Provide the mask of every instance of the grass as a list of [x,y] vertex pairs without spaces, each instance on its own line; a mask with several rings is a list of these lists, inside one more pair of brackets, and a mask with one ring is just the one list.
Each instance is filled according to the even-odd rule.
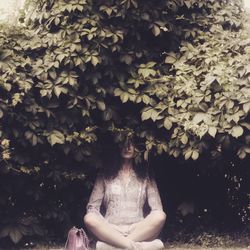
[[[170,250],[168,249],[175,250],[182,250],[186,249],[193,250],[237,250],[250,249],[250,246],[240,247],[233,247],[235,246],[227,247],[229,246],[222,247],[224,246],[218,247],[209,247],[199,246],[191,244],[171,244],[170,246],[168,243],[164,249],[165,250]],[[32,250],[60,250],[63,248],[59,247],[43,246],[37,246],[36,248],[32,248]]]
[[[242,249],[246,250],[250,249],[250,246],[244,246],[240,247],[228,246],[222,247],[224,246],[218,247],[211,247],[199,246],[192,244],[170,244],[172,245],[166,244],[164,250],[170,250],[168,249],[175,250],[182,250],[186,249],[191,250],[244,250]],[[63,249],[62,246],[57,246],[39,245],[35,246],[37,247],[32,248],[28,249],[30,248],[17,249],[20,250],[61,250]],[[3,250],[10,250],[8,249],[0,249]],[[13,250],[15,249],[10,249]],[[93,248],[92,250],[94,250]]]
[[250,238],[248,232],[226,233],[220,233],[212,231],[210,232],[199,232],[194,233],[186,234],[182,232],[180,235],[176,235],[173,240],[169,238],[165,243],[166,249],[181,250],[186,249],[196,249],[196,250],[200,249],[213,250],[211,249],[220,250],[233,249],[235,250],[250,249]]
[[[245,249],[246,250],[250,250],[250,239],[247,233],[243,234],[226,234],[220,235],[212,233],[203,232],[197,235],[189,235],[189,238],[182,237],[181,239],[175,240],[169,240],[165,241],[164,246],[165,244],[165,250],[171,249],[172,250],[185,250],[183,249],[192,250],[241,250]],[[42,244],[28,250],[38,250],[61,250],[63,246],[53,245],[42,245]]]
[[[192,250],[250,250],[250,239],[248,230],[235,233],[229,232],[220,233],[214,230],[208,231],[200,231],[192,232],[184,230],[179,230],[181,231],[168,232],[168,238],[164,239],[165,250],[169,249],[174,250],[185,250],[183,249]],[[46,243],[44,242],[37,243],[33,245],[29,242],[30,245],[26,247],[10,248],[0,248],[0,250],[58,250],[63,248],[63,243],[49,242]]]

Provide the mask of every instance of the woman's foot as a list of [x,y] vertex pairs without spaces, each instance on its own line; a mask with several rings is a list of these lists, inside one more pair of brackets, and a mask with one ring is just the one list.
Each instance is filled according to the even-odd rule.
[[[156,250],[160,250],[164,248],[164,245],[162,241],[158,239],[156,239],[152,241],[134,242],[132,244],[132,248],[126,250]],[[101,241],[97,241],[96,246],[96,250],[124,250],[124,248],[120,248],[112,246],[106,243]]]
[[131,246],[128,248],[120,248],[112,246],[106,243],[101,241],[97,241],[96,246],[96,250],[136,250],[138,249],[134,246],[134,242],[131,241],[130,244],[131,242]]
[[97,241],[96,246],[96,250],[119,250],[122,248],[118,248],[110,245],[106,243],[101,241]]
[[134,243],[135,247],[136,250],[160,250],[164,248],[164,245],[162,241],[158,239],[154,239],[156,240],[150,241],[136,242]]

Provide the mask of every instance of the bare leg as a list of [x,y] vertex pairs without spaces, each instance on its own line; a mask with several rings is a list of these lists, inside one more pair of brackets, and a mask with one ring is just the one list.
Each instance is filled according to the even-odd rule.
[[165,222],[166,218],[166,214],[162,211],[152,211],[146,218],[141,221],[135,224],[134,223],[134,228],[133,230],[127,237],[133,241],[137,242],[140,241],[148,241],[156,239],[156,238],[159,234]]
[[133,249],[133,245],[132,240],[124,236],[118,231],[102,217],[94,213],[87,213],[84,218],[84,222],[86,226],[98,239],[116,247],[121,248],[129,249]]

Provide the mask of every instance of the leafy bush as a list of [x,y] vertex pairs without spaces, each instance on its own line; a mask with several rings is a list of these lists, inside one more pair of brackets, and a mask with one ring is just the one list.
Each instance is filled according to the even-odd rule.
[[147,159],[150,152],[158,154],[167,153],[176,157],[182,156],[196,160],[199,156],[210,157],[210,150],[216,158],[222,151],[230,146],[243,159],[249,151],[248,116],[250,107],[248,102],[249,66],[249,46],[247,32],[242,28],[240,5],[231,5],[229,1],[161,1],[156,4],[152,1],[141,2],[134,0],[113,1],[41,0],[23,29],[3,28],[0,33],[0,66],[1,76],[0,111],[1,167],[0,184],[1,188],[0,213],[1,222],[0,237],[10,236],[13,242],[18,243],[23,236],[40,235],[55,235],[56,224],[61,226],[58,235],[65,233],[72,223],[79,225],[96,169],[102,167],[101,156],[112,143],[108,134],[116,141],[133,134],[139,138],[142,143],[141,154],[137,160]]

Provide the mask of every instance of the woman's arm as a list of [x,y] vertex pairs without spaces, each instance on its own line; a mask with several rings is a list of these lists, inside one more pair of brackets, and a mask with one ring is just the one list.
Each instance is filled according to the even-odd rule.
[[158,189],[157,185],[154,179],[148,179],[147,182],[147,190],[146,188],[147,198],[148,204],[151,210],[151,212],[157,210],[163,211],[163,208],[161,200]]
[[88,213],[92,212],[101,215],[100,210],[101,205],[103,200],[105,188],[104,183],[104,179],[102,175],[98,175],[95,182],[92,192],[90,196],[89,201],[86,208],[87,212]]

